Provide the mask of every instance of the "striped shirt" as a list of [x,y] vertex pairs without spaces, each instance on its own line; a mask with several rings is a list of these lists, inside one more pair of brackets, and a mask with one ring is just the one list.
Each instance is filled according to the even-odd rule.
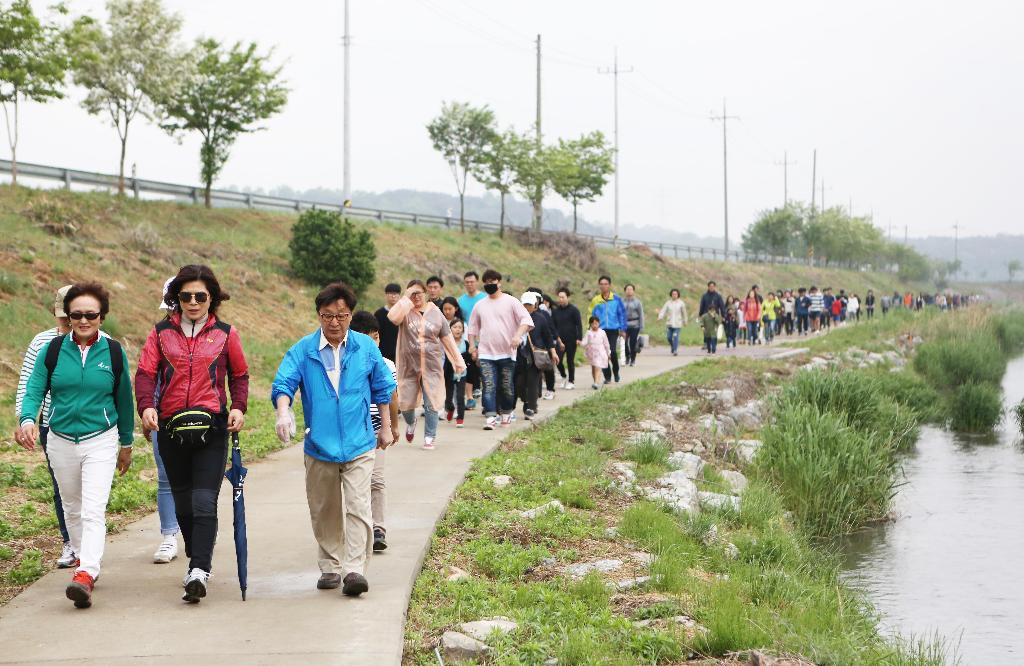
[[824,310],[824,296],[820,292],[809,294],[810,302],[809,312],[820,312]]
[[[375,434],[379,432],[381,428],[381,418],[377,404],[371,402],[370,407],[370,416]],[[396,383],[398,382],[398,377],[395,363],[386,358],[382,358],[385,364],[391,372]]]
[[[34,369],[38,356],[41,351],[45,350],[49,343],[59,335],[59,330],[55,327],[41,332],[35,336],[29,345],[24,357],[16,390],[15,413],[17,421],[21,421],[21,410],[29,379]],[[41,427],[48,427],[51,407],[51,399],[48,392],[44,397],[41,412],[42,416],[40,422]],[[101,330],[100,335],[107,337]]]

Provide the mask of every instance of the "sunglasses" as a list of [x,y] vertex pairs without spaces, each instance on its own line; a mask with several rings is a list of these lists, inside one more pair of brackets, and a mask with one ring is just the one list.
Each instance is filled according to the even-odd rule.
[[79,321],[84,318],[89,321],[93,321],[100,317],[100,313],[96,312],[72,312],[68,315],[71,320]]
[[209,294],[205,292],[192,292],[180,291],[178,294],[178,299],[179,303],[190,303],[194,300],[195,303],[200,304],[207,302]]

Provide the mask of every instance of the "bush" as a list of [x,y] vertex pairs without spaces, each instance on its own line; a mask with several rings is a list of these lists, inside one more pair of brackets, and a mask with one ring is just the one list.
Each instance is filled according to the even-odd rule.
[[1015,407],[1015,414],[1019,429],[1024,433],[1024,399]]
[[756,473],[777,483],[786,504],[809,533],[818,537],[830,537],[847,533],[873,520],[881,519],[888,513],[896,482],[897,461],[893,441],[874,432],[860,430],[852,426],[842,414],[822,410],[814,404],[789,403],[777,413],[775,421],[762,431],[763,445],[756,460]]
[[912,411],[919,421],[926,422],[936,422],[943,421],[945,417],[941,396],[938,391],[914,372],[901,372],[875,371],[871,376],[880,394],[886,399],[894,400],[905,406]]
[[952,428],[958,431],[976,433],[987,432],[997,425],[1002,417],[1001,393],[999,388],[990,384],[965,384],[956,390],[950,405]]
[[1015,355],[1024,349],[1024,312],[1017,310],[1007,312],[995,318],[993,324],[993,330],[1000,346],[1007,355]]
[[977,384],[986,383],[998,385],[1005,371],[1006,359],[1000,347],[989,333],[983,329],[976,329],[972,331],[926,343],[920,346],[913,360],[914,369],[939,389],[954,389],[965,384]]
[[358,229],[347,219],[342,219],[340,213],[320,210],[312,210],[302,213],[293,228],[293,237],[289,243],[291,268],[297,277],[316,287],[340,280],[348,284],[360,296],[374,280],[376,252],[372,238],[367,229]]
[[23,212],[24,216],[51,234],[64,237],[72,237],[78,234],[84,226],[84,218],[78,210],[54,198],[43,196],[32,201]]

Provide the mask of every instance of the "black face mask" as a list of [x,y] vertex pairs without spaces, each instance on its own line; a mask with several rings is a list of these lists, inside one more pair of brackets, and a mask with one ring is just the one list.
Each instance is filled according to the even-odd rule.
[[492,295],[498,292],[498,285],[495,283],[489,283],[484,285],[484,290],[487,294]]

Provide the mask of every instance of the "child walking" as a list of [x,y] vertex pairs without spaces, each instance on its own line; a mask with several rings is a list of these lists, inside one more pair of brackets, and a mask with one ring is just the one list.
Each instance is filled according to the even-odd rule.
[[600,318],[591,315],[588,322],[589,328],[582,341],[585,351],[585,355],[592,369],[592,389],[599,389],[599,379],[603,374],[603,370],[608,368],[611,351],[607,336],[600,326]]
[[[449,360],[445,357],[444,366],[444,374],[446,394],[445,406],[446,412],[446,420],[450,422],[454,416],[456,420],[456,427],[461,429],[464,425],[464,417],[466,405],[465,394],[467,372],[455,373],[454,369]],[[449,324],[457,348],[465,361],[469,356],[467,341],[463,340],[464,325],[461,319],[456,318]],[[467,361],[467,369],[469,366],[469,361]]]
[[717,354],[718,330],[719,325],[721,322],[721,315],[715,310],[710,309],[700,318],[701,326],[703,330],[705,347],[709,354]]

